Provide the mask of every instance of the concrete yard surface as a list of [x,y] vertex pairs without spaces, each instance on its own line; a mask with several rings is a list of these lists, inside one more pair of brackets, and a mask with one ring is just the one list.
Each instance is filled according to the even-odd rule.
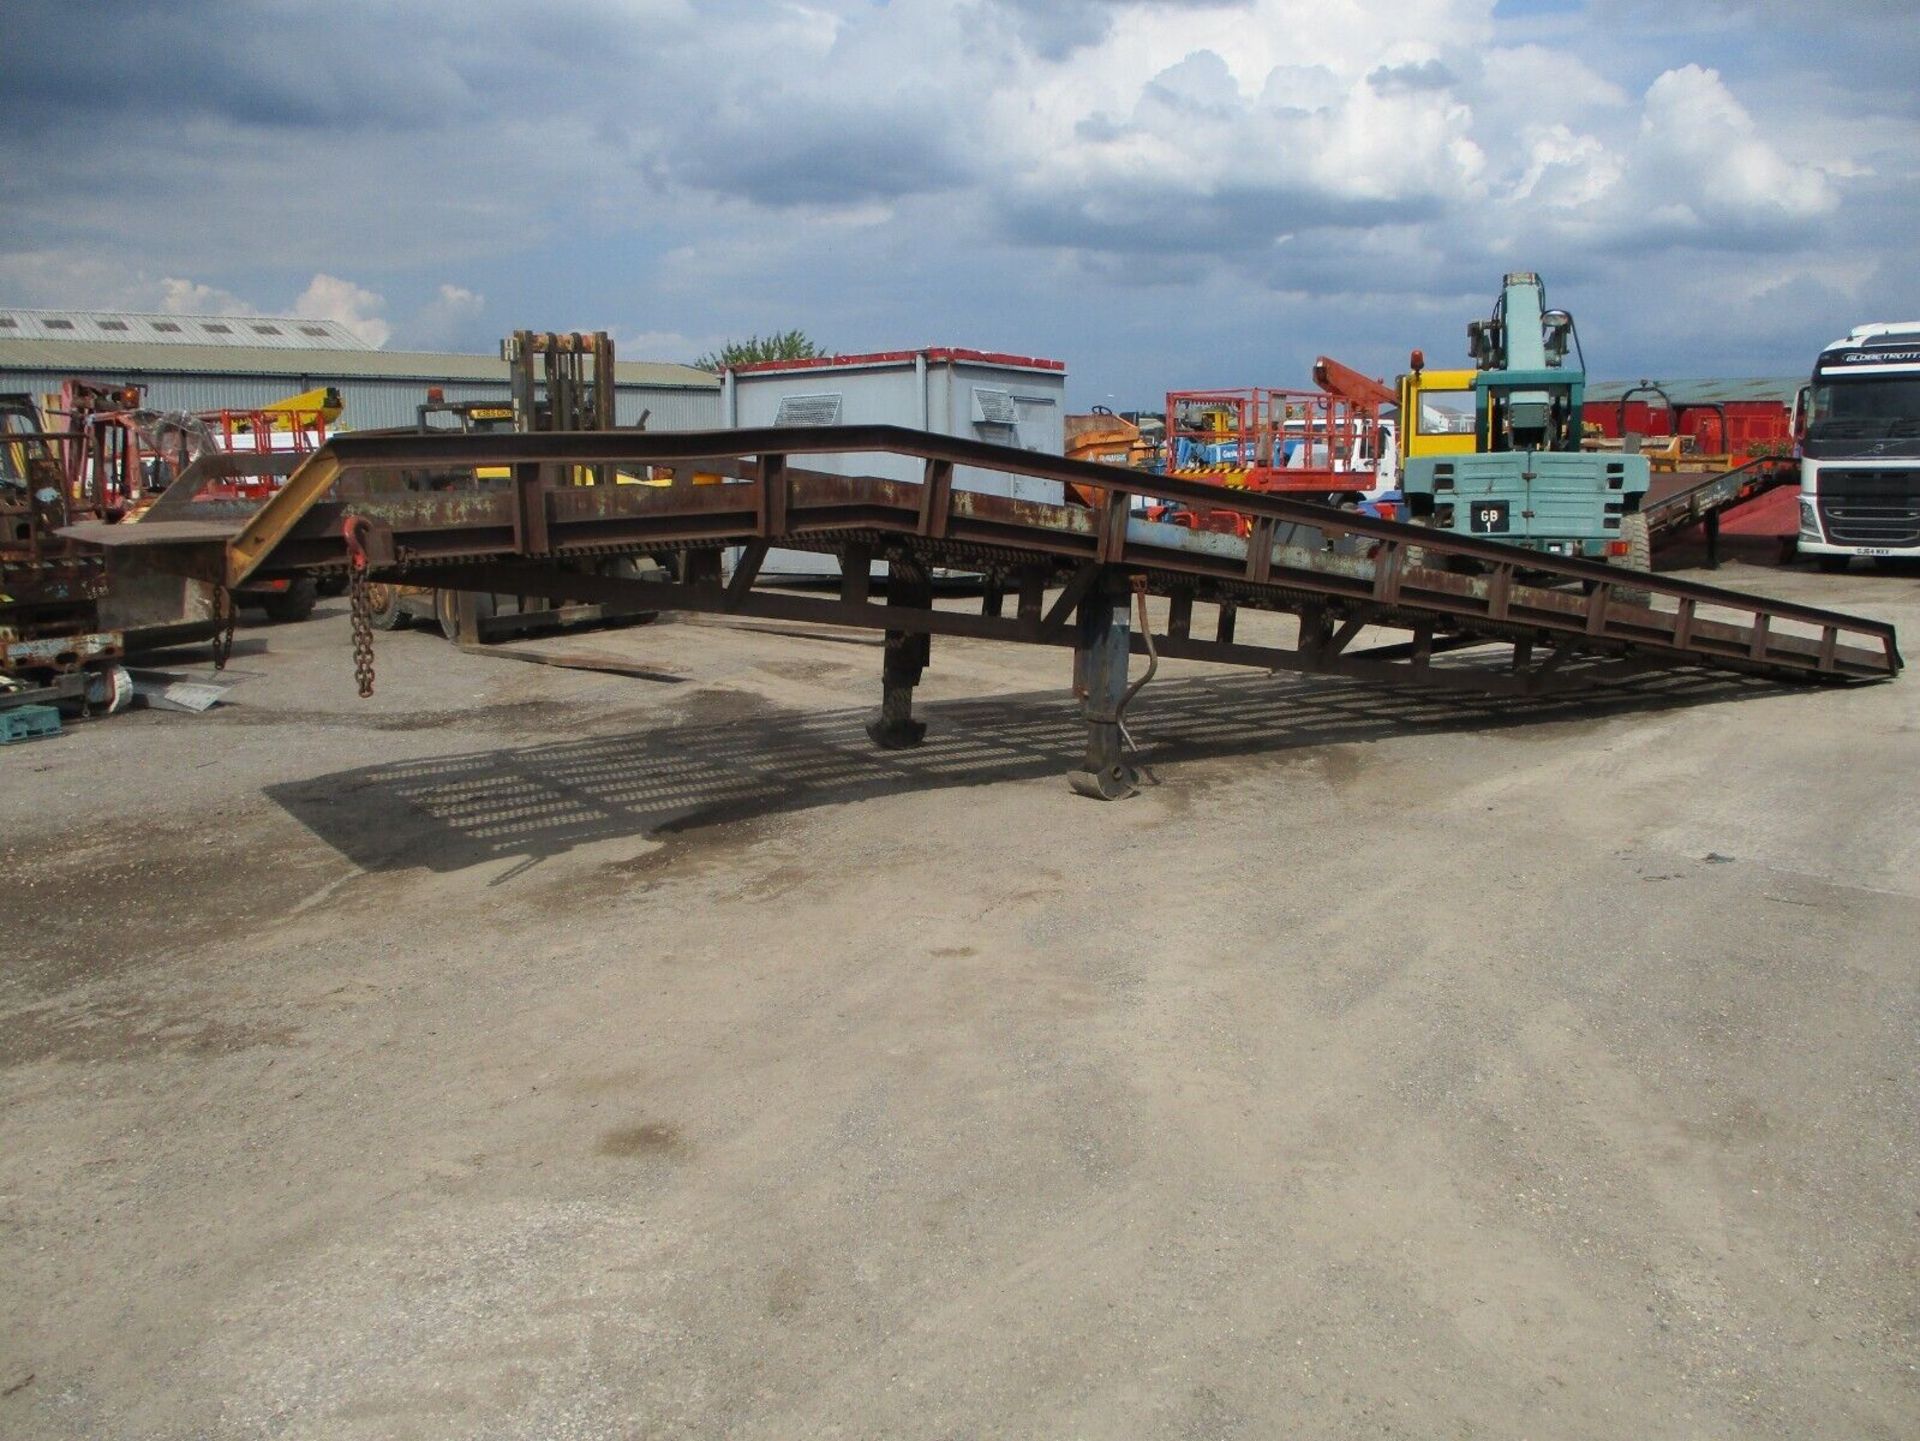
[[[1157,783],[1111,806],[1075,797],[1061,778],[1079,759],[1067,653],[935,638],[919,752],[877,753],[860,730],[879,695],[878,637],[687,617],[464,654],[426,628],[377,638],[378,694],[355,698],[342,602],[302,626],[243,628],[229,703],[200,716],[141,711],[0,751],[5,953],[0,1001],[0,1436],[27,1438],[850,1437],[1910,1437],[1920,1433],[1920,1091],[1913,1068],[1920,1003],[1920,692],[1912,678],[1852,690],[1652,681],[1607,697],[1495,703],[1169,663],[1129,716]],[[1920,637],[1920,580],[1734,565],[1706,579],[1894,620]]]

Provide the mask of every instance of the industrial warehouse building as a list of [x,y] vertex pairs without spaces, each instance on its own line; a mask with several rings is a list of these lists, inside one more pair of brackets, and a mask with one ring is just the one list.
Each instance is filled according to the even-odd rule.
[[[0,311],[0,392],[55,393],[68,378],[146,385],[148,405],[156,409],[191,411],[248,408],[323,385],[337,388],[345,405],[338,429],[361,430],[412,425],[430,387],[439,388],[448,401],[509,399],[507,365],[499,356],[382,350],[370,347],[338,322],[291,317],[232,317],[13,309]],[[616,364],[616,418],[621,425],[637,425],[644,414],[650,430],[712,429],[722,424],[719,378],[689,365],[626,360]]]

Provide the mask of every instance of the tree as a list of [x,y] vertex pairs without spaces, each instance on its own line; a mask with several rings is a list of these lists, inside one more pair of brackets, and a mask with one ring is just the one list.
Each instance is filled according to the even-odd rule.
[[729,366],[774,360],[806,359],[820,356],[826,353],[802,331],[795,329],[784,333],[774,333],[764,337],[754,335],[743,341],[729,342],[717,352],[710,352],[694,362],[696,368],[718,372]]

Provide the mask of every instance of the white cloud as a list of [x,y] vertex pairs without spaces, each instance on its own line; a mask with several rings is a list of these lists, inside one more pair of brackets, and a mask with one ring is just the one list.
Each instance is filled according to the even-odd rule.
[[1528,117],[1533,121],[1570,121],[1598,110],[1621,109],[1633,104],[1633,97],[1618,84],[1606,78],[1577,54],[1536,44],[1494,48],[1485,56],[1479,82],[1474,88],[1477,110],[1489,117],[1498,110],[1504,118]]
[[0,295],[8,304],[52,308],[90,308],[151,311],[160,308],[160,290],[149,278],[129,269],[122,259],[79,253],[68,247],[18,250],[0,254]]
[[[1920,305],[1920,274],[1903,261],[1920,195],[1910,78],[1919,30],[1823,15],[1815,36],[1757,22],[1785,0],[1601,0],[1545,18],[1498,15],[1492,0],[773,0],[631,0],[520,7],[478,0],[452,33],[378,6],[348,6],[319,71],[248,83],[265,30],[242,6],[201,27],[209,42],[158,82],[149,61],[159,22],[70,8],[56,22],[23,16],[16,45],[45,59],[0,124],[20,162],[7,173],[10,254],[0,253],[0,300],[159,307],[168,277],[191,276],[177,303],[267,309],[306,286],[300,305],[397,344],[480,349],[527,307],[564,303],[572,324],[658,337],[657,349],[796,325],[847,348],[948,339],[1154,370],[1197,316],[1207,350],[1268,354],[1277,322],[1311,321],[1327,346],[1344,334],[1388,333],[1425,305],[1481,307],[1502,266],[1544,269],[1595,339],[1594,312],[1611,309],[1627,333],[1663,337],[1672,305],[1715,274],[1870,273],[1889,307]],[[81,131],[112,126],[127,144],[52,160],[55,120]],[[314,153],[352,186],[288,183]],[[342,265],[377,281],[379,293],[333,275]]]
[[448,283],[442,283],[438,288],[438,298],[436,304],[449,311],[462,314],[477,313],[484,305],[484,296],[466,288]]
[[1562,123],[1531,131],[1526,138],[1526,170],[1512,191],[1513,198],[1562,211],[1581,211],[1608,195],[1624,173],[1624,162],[1593,134],[1577,134]]
[[662,360],[690,364],[698,357],[718,351],[736,337],[715,333],[702,336],[692,336],[676,331],[638,330],[620,330],[613,333],[617,357],[629,359]]
[[477,346],[482,337],[477,334],[478,324],[486,309],[486,298],[478,292],[456,284],[441,282],[432,298],[403,329],[404,344],[429,349],[456,349]]
[[258,314],[256,308],[229,291],[185,278],[165,277],[160,282],[161,297],[158,308],[166,314],[237,316]]
[[1641,184],[1691,208],[1704,224],[1750,225],[1755,223],[1805,221],[1833,210],[1839,200],[1822,169],[1789,161],[1762,136],[1752,116],[1731,93],[1717,70],[1691,64],[1660,74],[1646,93],[1635,159]]
[[0,295],[8,303],[51,308],[73,308],[175,314],[248,315],[259,313],[258,308],[229,290],[179,276],[156,277],[113,256],[69,247],[0,253]]
[[349,281],[323,273],[317,273],[295,303],[293,313],[300,318],[335,321],[350,329],[369,345],[377,348],[385,344],[391,333],[391,326],[378,314],[387,306],[384,297]]

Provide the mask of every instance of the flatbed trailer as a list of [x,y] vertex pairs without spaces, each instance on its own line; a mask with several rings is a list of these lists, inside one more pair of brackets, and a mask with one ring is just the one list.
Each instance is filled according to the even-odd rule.
[[[1337,676],[1377,683],[1513,695],[1612,685],[1652,673],[1733,673],[1793,684],[1892,679],[1903,666],[1891,624],[1369,517],[1267,493],[1234,498],[1253,520],[1246,538],[1147,520],[1137,513],[1151,498],[1214,505],[1219,491],[1205,484],[884,425],[676,432],[340,436],[307,459],[264,506],[205,501],[133,527],[79,526],[71,533],[110,547],[140,546],[155,566],[233,586],[255,577],[350,573],[368,579],[862,627],[885,632],[880,711],[867,730],[881,747],[914,746],[925,733],[911,706],[935,634],[1072,648],[1088,743],[1074,788],[1108,799],[1136,785],[1123,737],[1131,654]],[[834,554],[843,578],[833,597],[755,589],[760,562],[775,547]],[[954,489],[960,465],[1059,482],[1095,494],[1096,505],[1050,504]],[[422,465],[442,470],[510,466],[511,485],[417,492],[381,481]],[[807,455],[910,457],[921,466],[917,482],[804,469]],[[934,607],[931,575],[944,566],[984,576],[979,613]],[[567,467],[603,464],[672,472],[665,486],[566,485]],[[1291,643],[1250,643],[1235,636],[1242,608],[1297,617]],[[665,583],[597,573],[617,556],[652,557],[669,570]],[[1148,595],[1168,600],[1158,631],[1146,626]],[[1615,592],[1624,583],[1653,594],[1652,604],[1628,604]],[[873,561],[890,563],[884,597],[873,594]],[[1358,648],[1363,633],[1381,628],[1404,638]],[[741,558],[723,580],[722,553],[735,547]],[[360,476],[350,497],[335,488],[345,476]],[[734,483],[692,485],[695,471]]]
[[1687,470],[1655,471],[1642,510],[1648,514],[1650,529],[1656,540],[1752,500],[1781,485],[1797,483],[1797,467],[1792,458],[1759,457],[1727,470],[1709,471]]
[[1717,566],[1719,525],[1726,513],[1778,487],[1798,483],[1798,465],[1792,457],[1756,457],[1730,469],[1706,473],[1682,470],[1655,470],[1641,511],[1647,516],[1651,543],[1656,547],[1698,523],[1704,525],[1708,546],[1708,564]]

